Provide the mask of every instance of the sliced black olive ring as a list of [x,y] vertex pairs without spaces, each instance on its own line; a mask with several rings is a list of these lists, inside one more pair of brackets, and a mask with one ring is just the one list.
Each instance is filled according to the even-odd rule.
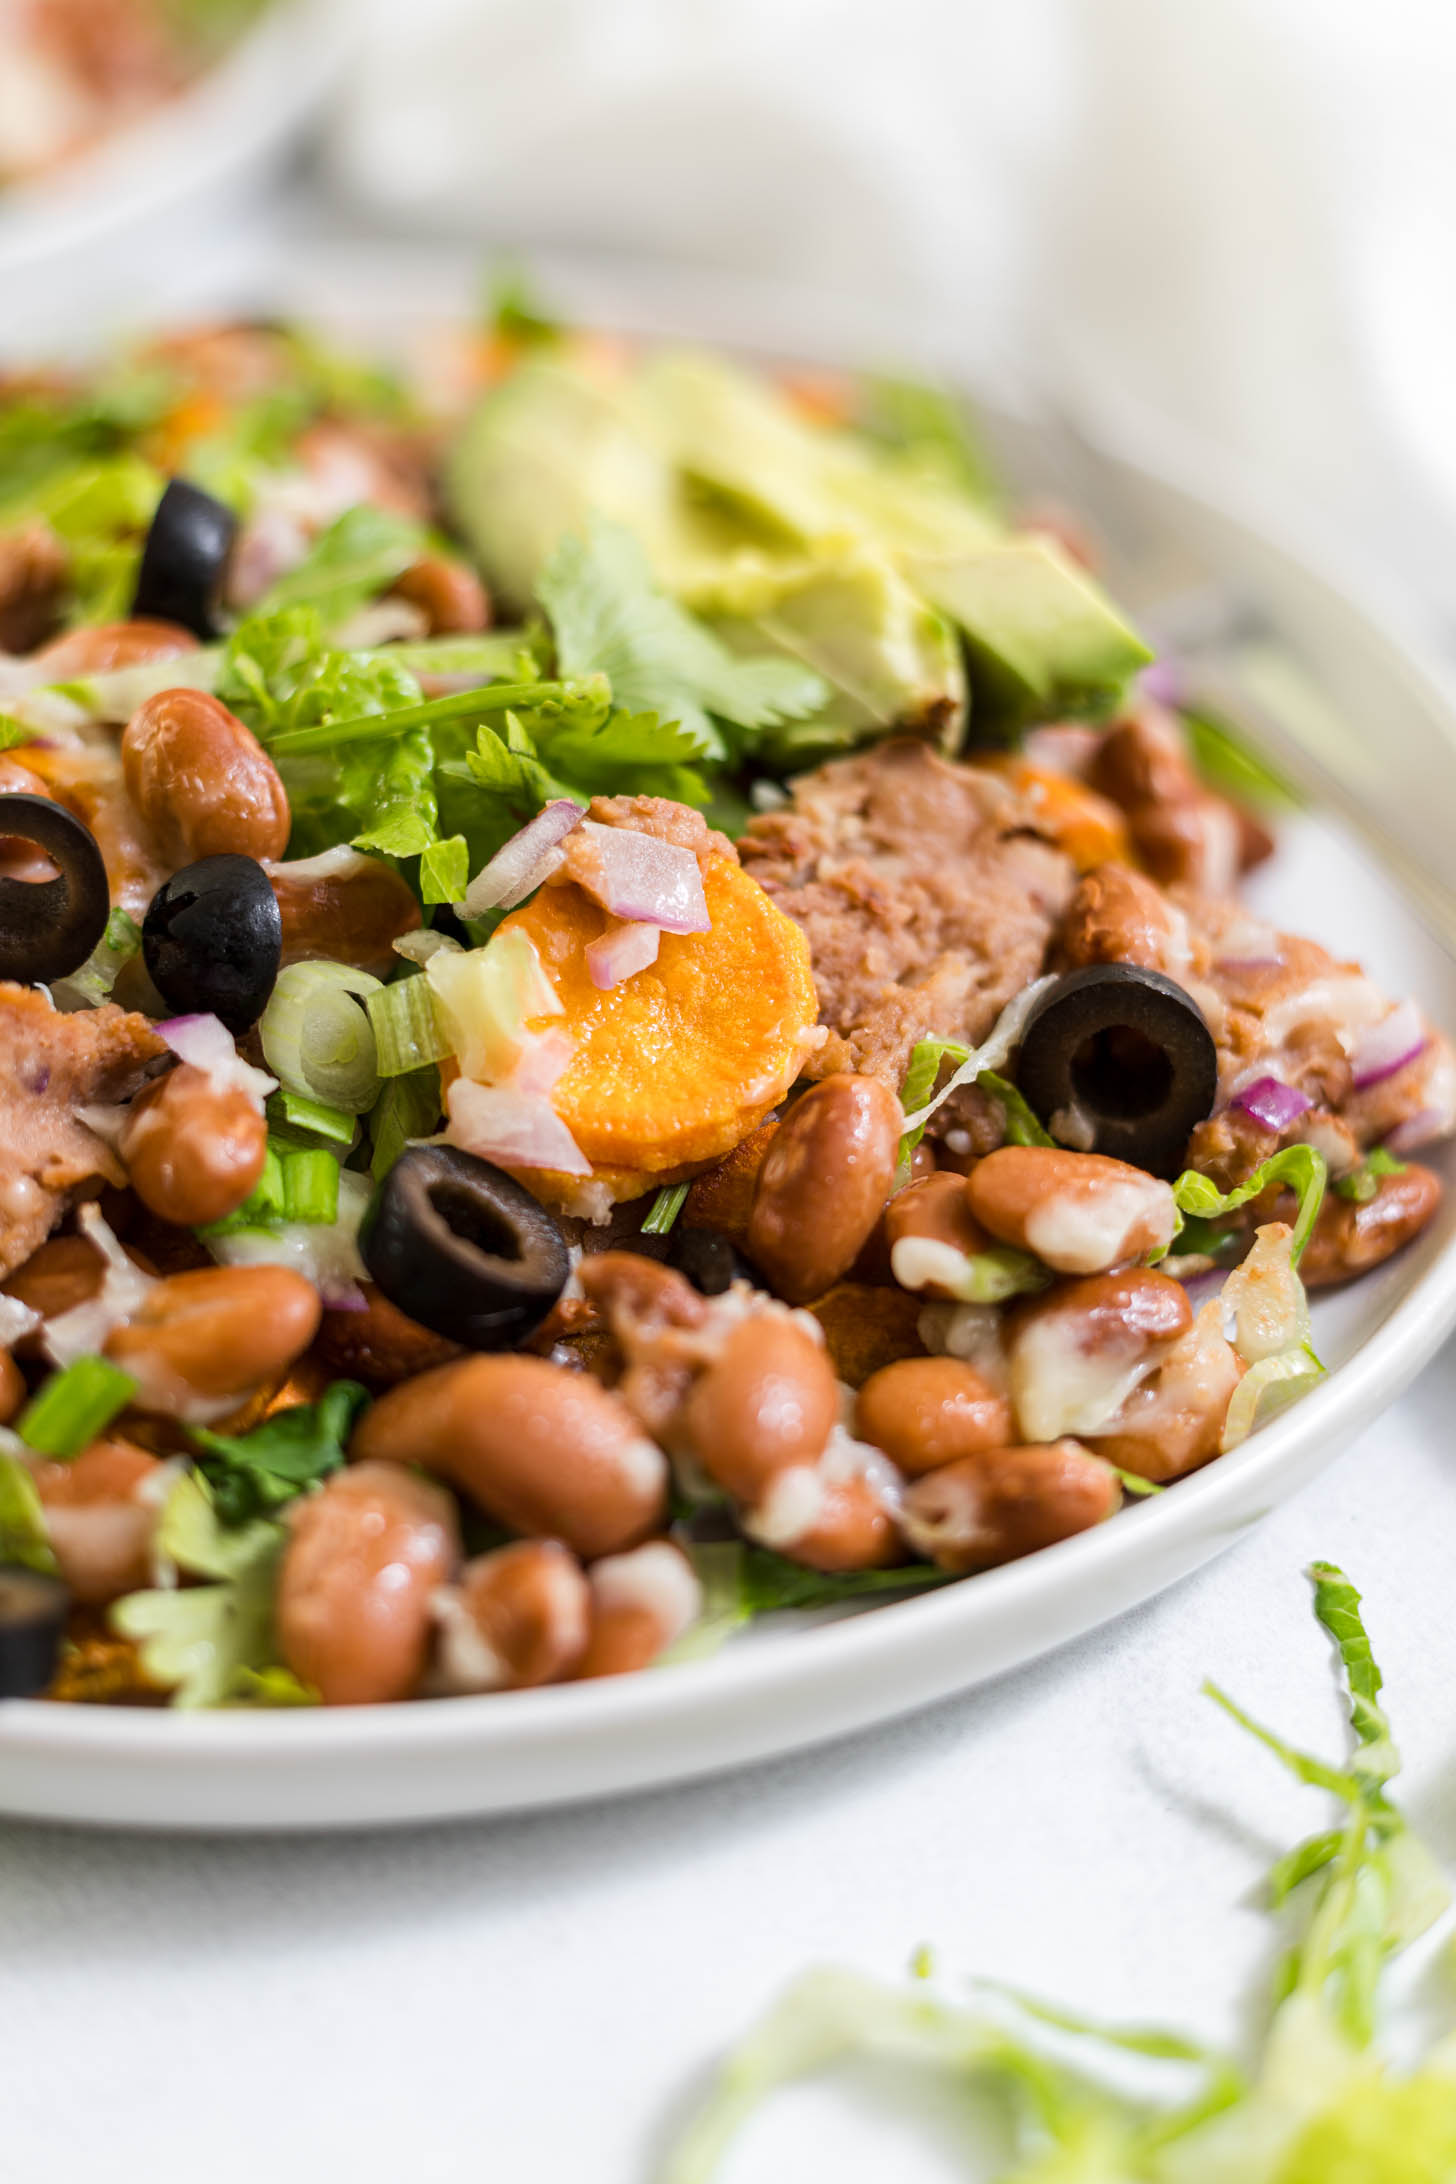
[[1131,964],[1091,965],[1060,978],[1034,1010],[1023,1034],[1016,1074],[1019,1090],[1053,1136],[1068,1117],[1076,1121],[1078,1147],[1123,1160],[1160,1176],[1178,1172],[1191,1130],[1213,1110],[1218,1079],[1216,1046],[1201,1011],[1185,989],[1160,974]]
[[159,889],[148,908],[141,933],[146,970],[169,1008],[178,1014],[213,1013],[237,1036],[260,1017],[277,979],[282,949],[281,911],[270,880],[259,862],[238,853],[209,856],[179,870]]
[[570,1255],[558,1225],[521,1184],[488,1162],[454,1147],[438,1145],[407,1148],[378,1186],[360,1228],[360,1248],[368,1274],[392,1303],[424,1326],[473,1350],[494,1351],[513,1348],[536,1330],[558,1299],[570,1274]]
[[233,511],[208,493],[182,479],[173,479],[166,487],[154,513],[143,548],[131,615],[159,619],[182,625],[204,641],[218,634],[218,612],[238,523]]
[[109,881],[96,839],[80,819],[47,797],[15,792],[0,799],[0,838],[25,841],[39,849],[56,868],[57,877],[34,881],[0,877],[0,977],[25,983],[50,983],[75,971],[85,962],[104,935],[110,911]]
[[0,1565],[0,1699],[36,1696],[50,1685],[57,1667],[67,1619],[68,1593],[61,1581],[20,1566]]

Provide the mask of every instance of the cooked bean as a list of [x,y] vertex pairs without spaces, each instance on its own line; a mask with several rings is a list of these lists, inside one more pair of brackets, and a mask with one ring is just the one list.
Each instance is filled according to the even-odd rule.
[[78,1603],[99,1606],[151,1582],[151,1550],[161,1510],[155,1489],[163,1469],[155,1455],[121,1439],[101,1439],[69,1461],[37,1461],[32,1468],[45,1514],[47,1532],[64,1580]]
[[290,1535],[280,1568],[276,1605],[277,1642],[287,1666],[332,1706],[402,1701],[414,1692],[423,1674],[430,1640],[432,1598],[451,1576],[459,1556],[458,1526],[450,1495],[398,1465],[370,1461],[337,1473],[317,1492],[300,1498],[290,1508]]
[[354,1459],[390,1458],[423,1466],[448,1480],[500,1522],[520,1533],[558,1537],[582,1557],[592,1558],[631,1546],[660,1524],[666,1508],[667,1462],[623,1404],[587,1376],[527,1355],[471,1355],[390,1389],[366,1414],[353,1439]]
[[430,634],[468,633],[487,629],[491,620],[489,598],[477,574],[466,563],[440,555],[429,555],[408,566],[395,581],[391,591],[425,613]]
[[710,1314],[707,1301],[679,1271],[637,1252],[609,1251],[589,1254],[580,1261],[576,1272],[585,1296],[600,1309],[619,1342],[669,1328],[689,1329],[704,1326]]
[[670,1543],[655,1539],[628,1553],[598,1560],[589,1572],[591,1621],[589,1639],[576,1673],[583,1679],[628,1673],[646,1667],[691,1626],[702,1610],[702,1588],[686,1557]]
[[9,653],[27,653],[37,646],[55,625],[69,569],[69,551],[47,522],[38,518],[13,524],[0,536],[0,648]]
[[381,859],[371,858],[334,873],[312,869],[318,860],[272,864],[268,875],[279,904],[282,926],[282,966],[305,960],[325,959],[346,963],[384,978],[399,964],[391,943],[421,925],[421,912],[414,894],[400,873]]
[[971,1365],[951,1356],[904,1358],[873,1375],[858,1392],[854,1428],[859,1439],[883,1450],[903,1472],[915,1477],[983,1449],[1007,1445],[1013,1430],[1008,1398]]
[[202,691],[181,688],[161,692],[144,702],[127,725],[120,745],[126,789],[139,815],[151,831],[163,856],[175,867],[226,852],[262,860],[281,858],[291,829],[288,801],[275,767],[252,732],[217,699]]
[[823,1293],[850,1268],[870,1234],[892,1187],[903,1117],[896,1095],[879,1079],[843,1073],[819,1082],[788,1111],[761,1167],[747,1234],[747,1252],[778,1293],[792,1302],[806,1302]]
[[137,1407],[184,1418],[220,1414],[260,1384],[285,1373],[313,1340],[321,1311],[314,1286],[289,1269],[271,1265],[203,1268],[170,1276],[151,1287],[130,1322],[111,1331],[104,1352],[138,1381]]
[[1235,806],[1209,791],[1199,789],[1177,802],[1134,807],[1128,814],[1129,829],[1136,850],[1152,876],[1163,885],[1182,885],[1209,895],[1223,895],[1233,891],[1241,866],[1245,838]]
[[1361,1204],[1330,1193],[1325,1198],[1299,1267],[1307,1288],[1327,1287],[1353,1278],[1382,1263],[1413,1238],[1434,1215],[1444,1190],[1439,1176],[1419,1164],[1408,1163],[1401,1173],[1379,1177],[1375,1195]]
[[[3,1293],[14,1296],[44,1319],[55,1318],[94,1297],[100,1289],[105,1271],[105,1260],[84,1235],[70,1233],[51,1237],[3,1281]],[[44,1357],[39,1330],[20,1338],[15,1345],[17,1355],[27,1359]],[[134,1249],[128,1248],[128,1256],[147,1273],[156,1269]]]
[[[35,841],[24,835],[6,835],[3,830],[3,810],[0,810],[0,877],[28,882],[42,882],[56,877],[57,867]],[[51,788],[43,779],[11,754],[0,754],[0,795],[19,794],[53,799]]]
[[361,1284],[365,1302],[363,1310],[324,1310],[315,1350],[338,1376],[360,1379],[372,1388],[384,1388],[445,1363],[459,1354],[458,1346],[404,1314],[372,1283]]
[[827,1573],[846,1572],[888,1566],[903,1558],[890,1503],[883,1485],[865,1472],[839,1467],[832,1456],[816,1465],[791,1467],[775,1476],[758,1506],[743,1512],[741,1523],[748,1535],[799,1564]]
[[741,1501],[757,1503],[778,1472],[814,1462],[825,1448],[837,1417],[839,1391],[823,1346],[791,1319],[757,1314],[730,1330],[715,1361],[694,1383],[682,1413],[681,1430],[693,1453],[713,1479]]
[[556,1540],[527,1540],[513,1543],[477,1558],[467,1565],[457,1585],[436,1597],[433,1613],[439,1626],[439,1674],[442,1687],[453,1694],[534,1687],[558,1681],[574,1673],[586,1650],[591,1619],[591,1593],[577,1559]]
[[1176,1343],[1154,1375],[1133,1389],[1103,1434],[1088,1435],[1088,1446],[1121,1468],[1159,1484],[1182,1476],[1218,1455],[1229,1404],[1245,1367],[1222,1332],[1222,1308],[1216,1298],[1202,1308],[1192,1330]]
[[25,1378],[8,1350],[0,1350],[0,1424],[6,1424],[16,1415],[26,1399],[27,1390]]
[[942,1171],[907,1187],[892,1199],[882,1218],[892,1273],[900,1286],[932,1297],[949,1298],[956,1296],[955,1280],[964,1257],[987,1250],[991,1239],[973,1216],[965,1178],[952,1171]]
[[943,1569],[956,1574],[989,1568],[1016,1559],[1104,1521],[1121,1506],[1121,1489],[1113,1468],[1070,1438],[1047,1445],[1017,1445],[972,1454],[917,1481],[906,1493],[900,1527],[911,1546]]
[[218,1089],[204,1071],[183,1063],[139,1095],[130,1108],[118,1145],[133,1187],[146,1206],[162,1220],[192,1228],[222,1219],[241,1205],[262,1174],[267,1145],[266,1123],[257,1106],[241,1088]]
[[1160,1364],[1171,1345],[1190,1329],[1193,1314],[1185,1289],[1171,1277],[1148,1269],[1060,1282],[1045,1296],[1014,1307],[1009,1324],[1009,1373],[1012,1402],[1020,1430],[1027,1439],[1048,1443],[1070,1433],[1092,1433],[1107,1425],[1133,1388]]
[[35,664],[45,666],[47,681],[65,681],[174,657],[198,649],[196,636],[179,626],[156,619],[136,618],[129,620],[74,629],[54,639],[35,655]]
[[1127,962],[1177,978],[1188,969],[1189,941],[1186,919],[1155,884],[1126,864],[1106,864],[1086,873],[1079,882],[1060,926],[1061,949],[1070,968],[1096,963]]
[[1006,1146],[982,1159],[967,1179],[966,1192],[973,1214],[994,1237],[1034,1254],[1057,1272],[1091,1275],[1168,1247],[1175,1231],[1177,1214],[1170,1184],[1117,1159],[1041,1146]]

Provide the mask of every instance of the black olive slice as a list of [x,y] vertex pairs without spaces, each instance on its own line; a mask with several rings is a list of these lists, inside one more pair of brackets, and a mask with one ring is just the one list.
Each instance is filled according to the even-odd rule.
[[1032,1013],[1023,1035],[1016,1074],[1019,1088],[1038,1118],[1057,1136],[1056,1120],[1070,1116],[1083,1126],[1076,1145],[1169,1177],[1178,1172],[1191,1130],[1212,1111],[1218,1082],[1216,1045],[1201,1012],[1187,991],[1163,975],[1132,964],[1086,966],[1059,979]]
[[233,511],[208,493],[182,479],[172,479],[160,498],[145,540],[131,612],[133,617],[157,618],[182,625],[204,641],[218,634],[217,612],[238,525]]
[[103,936],[110,912],[109,884],[102,855],[94,837],[82,821],[48,797],[13,792],[0,799],[0,837],[32,843],[56,866],[57,876],[46,880],[0,879],[0,978],[26,983],[50,983],[79,969]]
[[571,1270],[566,1242],[557,1224],[524,1187],[492,1164],[451,1146],[435,1145],[407,1148],[378,1186],[360,1228],[359,1247],[370,1278],[398,1308],[431,1330],[474,1350],[495,1351],[516,1347],[542,1323],[562,1292]]
[[213,1013],[236,1035],[248,1029],[263,1012],[276,980],[282,952],[281,911],[270,880],[261,863],[238,853],[209,856],[179,870],[159,889],[148,908],[142,930],[143,958],[152,982],[169,1007],[178,1014]]
[[33,1696],[47,1689],[55,1674],[67,1620],[68,1592],[59,1580],[20,1566],[0,1565],[0,1699]]
[[751,1269],[726,1236],[712,1229],[678,1226],[671,1235],[665,1262],[680,1273],[704,1296],[716,1296],[726,1293],[735,1279],[754,1280]]

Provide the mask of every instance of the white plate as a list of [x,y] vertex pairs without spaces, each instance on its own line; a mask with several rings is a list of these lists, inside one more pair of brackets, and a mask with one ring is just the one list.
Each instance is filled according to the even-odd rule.
[[[923,1596],[835,1619],[786,1619],[751,1632],[713,1659],[607,1683],[430,1704],[325,1712],[192,1715],[0,1703],[0,1812],[166,1829],[350,1827],[534,1807],[680,1780],[830,1739],[982,1681],[1098,1625],[1204,1563],[1314,1474],[1408,1383],[1456,1322],[1456,1197],[1417,1244],[1374,1277],[1315,1305],[1315,1342],[1334,1370],[1326,1384],[1241,1450],[1100,1528],[1014,1565]],[[1097,458],[1089,513],[1097,515],[1097,476],[1112,495],[1136,502],[1171,565],[1189,563],[1257,600],[1272,614],[1332,700],[1397,763],[1456,731],[1437,689],[1354,604],[1236,514],[1133,465]],[[1288,831],[1279,857],[1250,892],[1272,914],[1361,959],[1395,993],[1415,993],[1437,1020],[1456,1026],[1456,971],[1398,894],[1334,829],[1305,820]],[[763,346],[791,347],[787,320],[765,334],[761,318],[750,329]],[[1450,770],[1432,777],[1430,792],[1456,803]],[[1037,469],[1037,437],[1020,428],[1023,453]]]

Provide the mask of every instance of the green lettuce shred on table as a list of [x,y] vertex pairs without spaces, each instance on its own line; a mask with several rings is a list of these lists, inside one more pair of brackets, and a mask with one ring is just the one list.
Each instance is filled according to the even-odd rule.
[[[914,2066],[952,2086],[989,2088],[1007,2104],[1011,2141],[996,2165],[966,2172],[1008,2184],[1448,2184],[1456,2169],[1456,2029],[1435,2040],[1414,2070],[1399,2072],[1381,2052],[1379,2010],[1386,1971],[1395,1956],[1430,1927],[1450,1903],[1446,1884],[1388,1794],[1400,1762],[1380,1699],[1382,1680],[1360,1615],[1360,1596],[1339,1568],[1319,1562],[1311,1568],[1316,1616],[1335,1641],[1350,1708],[1354,1752],[1343,1767],[1305,1753],[1251,1719],[1214,1685],[1208,1694],[1302,1782],[1336,1799],[1340,1817],[1281,1857],[1268,1878],[1271,1911],[1293,1898],[1305,1912],[1301,1938],[1276,1970],[1267,2030],[1248,2069],[1174,2033],[1142,2027],[1114,2029],[995,1988],[982,2008],[968,2008],[915,1984],[900,1987],[837,1967],[814,1970],[795,1983],[730,2057],[660,2171],[660,2184],[711,2184],[741,2130],[779,2087],[832,2066],[872,2059]],[[1193,2091],[1152,2103],[1117,2091],[1094,2067],[1098,2049],[1194,2073]],[[1084,2041],[1094,2063],[1071,2068],[1040,2028]]]

